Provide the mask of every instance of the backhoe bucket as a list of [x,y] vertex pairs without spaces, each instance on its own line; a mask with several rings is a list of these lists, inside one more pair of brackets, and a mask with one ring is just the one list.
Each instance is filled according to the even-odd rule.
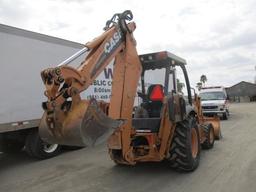
[[[59,116],[55,115],[54,122],[53,121],[54,126],[51,126],[51,117],[45,112],[41,120],[39,128],[39,132],[42,139],[43,140],[48,143],[55,143],[64,145],[77,146],[92,146],[100,144],[105,142],[115,129],[123,124],[123,120],[114,120],[108,117],[100,108],[95,100],[87,101],[89,100],[82,100],[68,111]],[[57,120],[61,118],[58,122]],[[54,112],[57,114],[57,111]]]
[[214,134],[216,139],[221,139],[222,135],[221,136],[220,121],[219,117],[215,116],[216,117],[204,117],[204,119],[207,123],[211,123],[214,129]]

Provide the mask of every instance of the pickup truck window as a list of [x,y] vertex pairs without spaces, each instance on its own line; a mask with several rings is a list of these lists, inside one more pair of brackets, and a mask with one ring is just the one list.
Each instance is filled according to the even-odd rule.
[[209,100],[225,100],[226,98],[225,94],[222,92],[203,92],[205,93],[200,93],[199,96],[200,96],[202,101]]

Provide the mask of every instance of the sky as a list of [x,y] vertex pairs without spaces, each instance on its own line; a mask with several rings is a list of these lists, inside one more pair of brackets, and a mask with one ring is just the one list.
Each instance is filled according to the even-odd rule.
[[85,43],[102,34],[106,21],[111,18],[114,13],[119,13],[125,10],[132,10],[134,17],[134,21],[137,27],[134,33],[137,43],[137,49],[140,54],[167,50],[187,60],[187,67],[192,87],[199,81],[202,74],[207,76],[206,86],[221,85],[227,87],[231,86],[241,81],[253,82],[256,75],[256,1],[254,0],[146,0],[55,0],[0,0],[0,23],[36,32],[69,40],[81,43]]

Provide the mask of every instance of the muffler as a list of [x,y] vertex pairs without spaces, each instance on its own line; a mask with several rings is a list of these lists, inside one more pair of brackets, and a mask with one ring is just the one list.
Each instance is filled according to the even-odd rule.
[[[50,143],[55,143],[63,145],[78,146],[94,146],[105,142],[115,129],[119,127],[123,124],[123,120],[115,120],[108,117],[101,109],[94,98],[90,101],[86,100],[82,100],[74,106],[72,106],[69,110],[65,112],[60,110],[56,110],[52,113],[47,114],[47,112],[44,113],[39,126],[39,132],[40,136],[45,142]],[[56,114],[61,113],[63,114]]]

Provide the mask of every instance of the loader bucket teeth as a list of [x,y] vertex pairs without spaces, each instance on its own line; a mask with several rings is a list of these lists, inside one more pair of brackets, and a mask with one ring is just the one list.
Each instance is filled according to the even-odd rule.
[[88,100],[82,100],[81,102],[71,109],[71,111],[64,115],[64,118],[59,125],[57,122],[52,129],[47,122],[47,118],[49,118],[46,113],[43,116],[40,123],[39,130],[40,135],[43,140],[48,143],[56,143],[64,145],[77,146],[94,146],[105,142],[115,129],[123,124],[123,120],[115,120],[110,118],[102,112],[101,108],[97,104],[96,100],[86,101]]
[[123,120],[114,120],[105,115],[101,109],[97,104],[97,103],[94,99],[89,106],[86,112],[82,122],[81,136],[83,137],[83,141],[87,146],[96,145],[105,142],[117,127],[119,127],[123,124]]

